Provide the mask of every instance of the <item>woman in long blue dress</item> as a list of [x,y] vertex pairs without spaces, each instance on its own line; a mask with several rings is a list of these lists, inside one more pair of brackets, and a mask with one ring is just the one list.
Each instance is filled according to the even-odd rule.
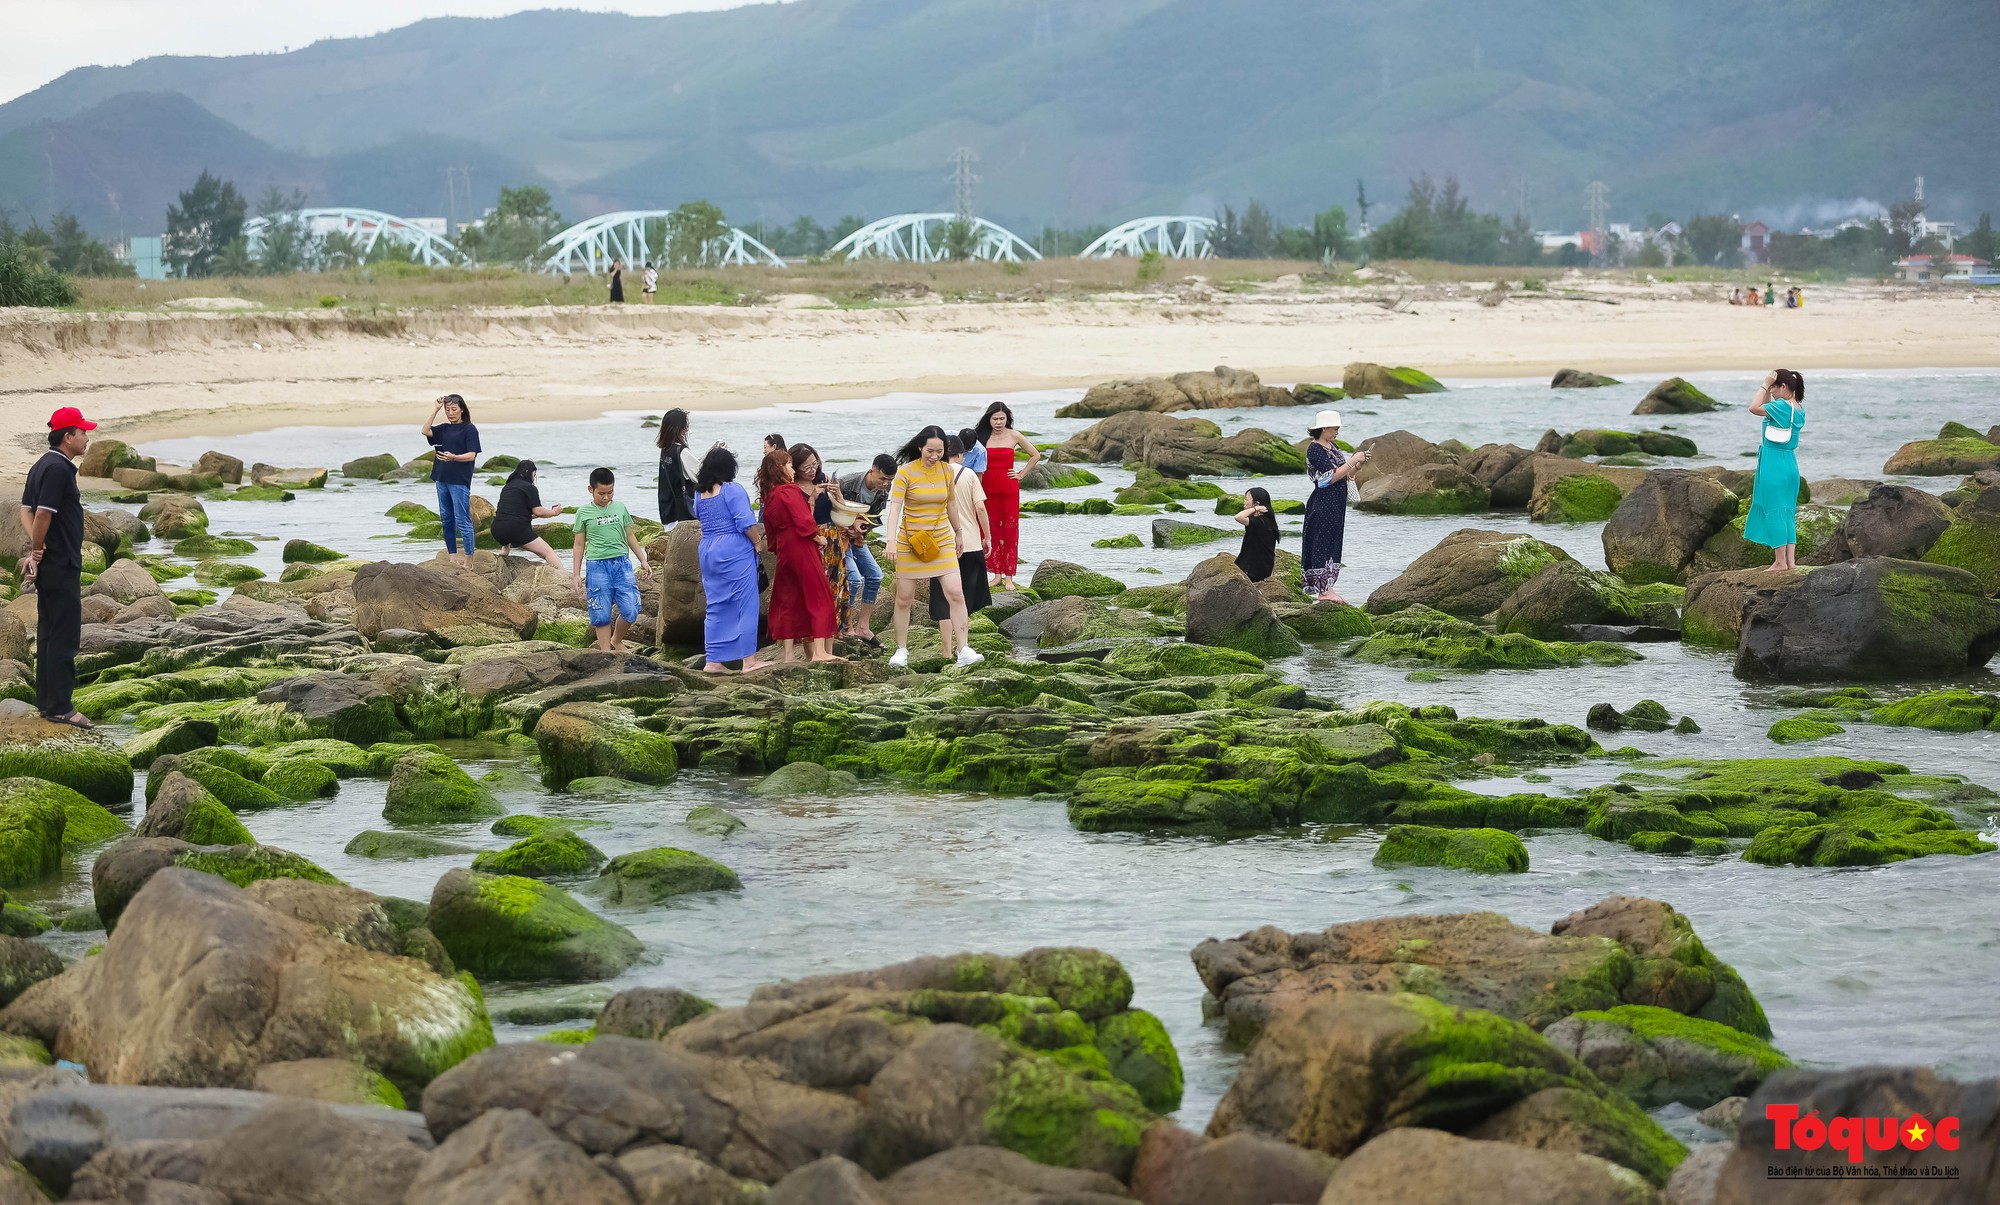
[[1782,368],[1769,373],[1748,409],[1763,420],[1751,507],[1745,523],[1744,539],[1774,549],[1772,572],[1796,570],[1796,511],[1800,475],[1795,452],[1806,417],[1803,405],[1804,383],[1801,373]]
[[1309,430],[1312,440],[1307,446],[1308,475],[1312,486],[1307,502],[1302,544],[1304,564],[1304,594],[1313,599],[1338,603],[1347,601],[1333,589],[1341,571],[1349,481],[1354,471],[1371,457],[1365,449],[1345,456],[1336,444],[1342,417],[1334,410],[1320,411]]
[[769,663],[755,660],[759,619],[758,552],[746,533],[758,522],[751,510],[747,493],[735,480],[738,467],[735,455],[718,445],[704,456],[696,482],[695,517],[701,528],[698,556],[706,602],[704,633],[706,652],[705,673],[729,674],[728,662],[741,661],[743,673],[763,668]]

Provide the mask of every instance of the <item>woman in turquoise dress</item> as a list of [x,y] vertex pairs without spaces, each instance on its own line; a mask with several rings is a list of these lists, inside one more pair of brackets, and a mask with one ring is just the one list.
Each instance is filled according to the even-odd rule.
[[1805,422],[1803,377],[1796,370],[1778,369],[1768,374],[1748,409],[1763,420],[1751,507],[1745,523],[1744,539],[1775,550],[1771,572],[1796,570],[1796,511],[1800,476],[1796,455],[1800,434]]

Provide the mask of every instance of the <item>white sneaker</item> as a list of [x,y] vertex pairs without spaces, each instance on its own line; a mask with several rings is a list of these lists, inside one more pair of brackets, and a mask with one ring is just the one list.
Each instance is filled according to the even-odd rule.
[[959,667],[966,667],[980,663],[985,660],[984,656],[968,645],[962,645],[955,659],[955,664]]
[[892,667],[901,668],[907,666],[909,658],[907,647],[898,647],[889,660],[888,664]]

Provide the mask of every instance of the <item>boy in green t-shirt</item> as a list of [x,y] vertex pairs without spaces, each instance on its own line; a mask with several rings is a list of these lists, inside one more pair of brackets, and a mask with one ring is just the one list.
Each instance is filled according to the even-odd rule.
[[573,563],[576,587],[586,598],[589,619],[600,650],[622,652],[624,636],[639,614],[640,602],[634,571],[626,550],[637,556],[641,568],[649,567],[647,555],[633,533],[633,518],[623,504],[613,500],[615,477],[611,469],[600,466],[589,477],[592,504],[579,508],[572,519],[575,532]]

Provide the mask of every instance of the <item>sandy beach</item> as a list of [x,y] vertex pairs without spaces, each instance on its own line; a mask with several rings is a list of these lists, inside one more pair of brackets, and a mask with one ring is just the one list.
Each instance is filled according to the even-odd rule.
[[38,453],[45,416],[56,405],[77,405],[116,439],[238,433],[301,424],[420,423],[440,392],[462,392],[483,422],[548,420],[618,409],[726,409],[907,391],[970,393],[1085,386],[1107,379],[1232,364],[1276,383],[1338,379],[1354,359],[1417,366],[1443,378],[1541,376],[1568,365],[1630,377],[1789,365],[1805,370],[2000,367],[2000,290],[1926,291],[1867,285],[1813,287],[1803,311],[1738,309],[1713,299],[1713,286],[1590,283],[1547,293],[1512,292],[1499,306],[1482,305],[1483,284],[1311,291],[1281,282],[1242,294],[1187,287],[1164,294],[1031,303],[937,303],[862,309],[811,308],[803,297],[750,307],[577,307],[356,314],[337,311],[72,313],[27,310],[0,316],[0,471],[18,471]]

